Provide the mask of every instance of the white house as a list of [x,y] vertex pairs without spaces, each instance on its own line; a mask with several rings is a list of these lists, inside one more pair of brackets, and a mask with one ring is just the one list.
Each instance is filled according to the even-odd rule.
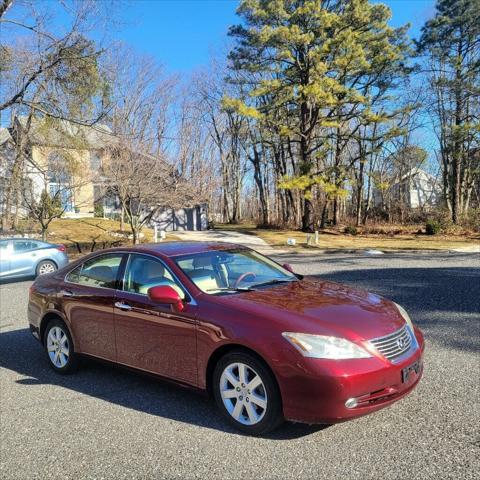
[[439,205],[442,199],[442,189],[441,184],[437,178],[422,169],[415,167],[403,175],[391,184],[386,191],[382,191],[376,188],[373,191],[373,201],[376,206],[381,205],[385,200],[385,196],[388,195],[391,202],[402,202],[407,208],[416,209],[428,209],[433,208]]

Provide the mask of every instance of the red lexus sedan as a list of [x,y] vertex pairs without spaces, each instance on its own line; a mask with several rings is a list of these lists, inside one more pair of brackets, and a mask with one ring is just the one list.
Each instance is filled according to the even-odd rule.
[[31,288],[28,314],[32,334],[43,343],[51,366],[57,373],[71,373],[82,355],[98,358],[154,374],[211,393],[225,417],[239,429],[252,434],[263,434],[275,428],[285,419],[309,423],[336,423],[374,412],[402,398],[416,386],[422,375],[423,336],[402,307],[377,295],[339,284],[294,274],[288,264],[282,266],[250,249],[226,243],[182,242],[111,249],[91,254],[51,274],[39,277]]

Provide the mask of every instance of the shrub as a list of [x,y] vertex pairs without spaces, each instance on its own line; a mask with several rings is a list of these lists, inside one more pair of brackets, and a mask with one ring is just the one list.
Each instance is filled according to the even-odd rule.
[[477,209],[471,209],[466,216],[464,220],[464,227],[474,231],[475,232],[480,232],[480,208],[475,208]]
[[98,217],[103,218],[104,216],[104,208],[102,204],[98,204],[97,202],[94,207],[94,217]]
[[441,232],[441,225],[439,221],[434,219],[428,219],[426,223],[426,234],[429,235],[435,235]]
[[347,227],[346,225],[344,232],[347,234],[353,235],[357,235],[358,234],[358,230],[356,226],[352,225],[348,225]]

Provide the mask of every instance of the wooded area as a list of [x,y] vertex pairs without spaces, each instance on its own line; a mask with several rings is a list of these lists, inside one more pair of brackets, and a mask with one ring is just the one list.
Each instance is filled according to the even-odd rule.
[[[186,191],[172,186],[187,182],[191,185],[189,201],[208,201],[212,220],[234,223],[249,219],[261,225],[296,228],[309,231],[331,224],[365,224],[370,220],[409,222],[440,215],[456,224],[479,218],[480,194],[480,0],[438,0],[435,16],[424,25],[420,39],[411,39],[408,27],[390,27],[391,11],[384,5],[363,0],[241,0],[238,10],[239,24],[229,28],[230,50],[227,59],[218,54],[210,64],[187,79],[169,74],[156,62],[110,40],[92,40],[113,21],[108,2],[24,2],[4,0],[0,4],[0,73],[2,77],[0,104],[1,124],[20,115],[45,120],[51,129],[60,120],[91,126],[106,124],[124,148],[109,172],[135,179],[136,196],[151,205],[173,205]],[[18,204],[24,202],[22,176],[29,157],[21,137],[16,143],[15,160],[6,167],[8,181],[2,191],[2,228],[16,227]],[[441,195],[434,204],[413,208],[401,183],[421,168],[438,179]],[[170,164],[175,174],[166,184],[152,189],[152,158]],[[135,170],[127,151],[141,152],[144,157],[135,157]],[[124,194],[120,199],[125,209],[133,199]],[[143,221],[130,208],[131,224]],[[29,205],[30,211],[46,211],[37,205]],[[51,202],[46,191],[39,202]],[[28,120],[22,134],[28,139]],[[142,175],[131,173],[144,167]]]

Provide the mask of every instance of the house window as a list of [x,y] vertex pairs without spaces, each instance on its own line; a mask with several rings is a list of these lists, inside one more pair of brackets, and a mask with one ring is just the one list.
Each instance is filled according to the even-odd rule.
[[48,176],[49,180],[53,183],[64,184],[71,184],[70,161],[65,158],[59,153],[52,153],[48,159]]
[[90,152],[90,169],[94,172],[98,172],[101,168],[101,158],[98,152]]
[[111,210],[117,210],[120,208],[120,204],[119,200],[117,196],[113,191],[109,189],[106,193],[104,197],[104,203],[105,207]]
[[49,195],[53,198],[59,198],[60,200],[62,209],[66,212],[74,212],[73,197],[73,192],[71,187],[72,181],[70,170],[70,162],[57,152],[50,154],[48,161]]
[[49,193],[52,199],[56,197],[60,199],[61,204],[61,208],[66,212],[72,212],[74,211],[72,190],[66,186],[62,184],[58,183],[49,183]]

